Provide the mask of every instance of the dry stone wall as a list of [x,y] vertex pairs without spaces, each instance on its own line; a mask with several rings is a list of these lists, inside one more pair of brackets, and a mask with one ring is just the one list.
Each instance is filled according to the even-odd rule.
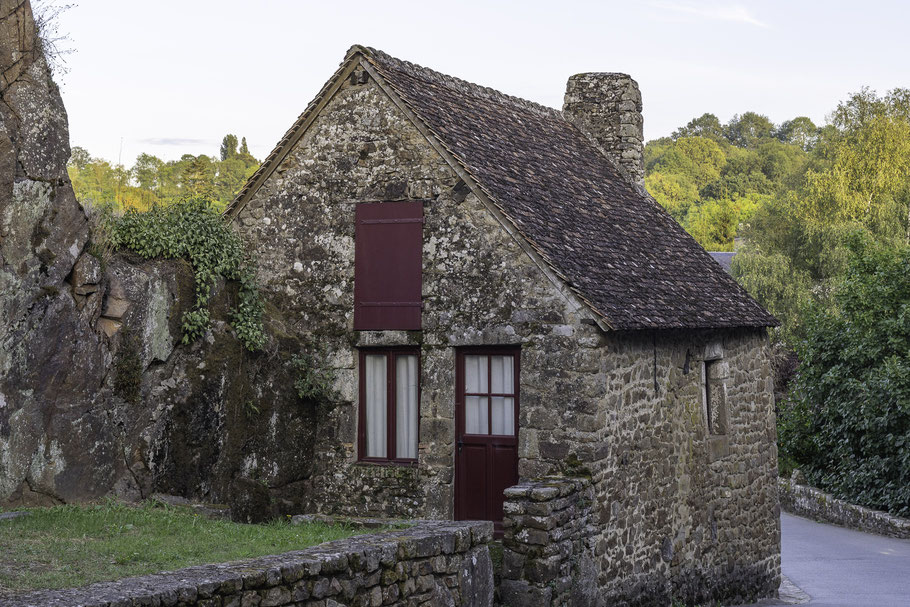
[[489,607],[493,600],[493,574],[488,544],[492,538],[492,523],[422,522],[414,527],[330,542],[306,550],[230,563],[192,567],[176,571],[97,584],[80,589],[36,592],[3,600],[5,607],[115,607],[284,607],[376,607],[380,605]]
[[859,530],[897,538],[910,539],[910,519],[900,517],[847,502],[813,487],[797,482],[798,474],[795,470],[793,479],[779,479],[781,507],[788,512],[817,520],[821,520]]
[[597,535],[594,523],[594,492],[589,480],[553,477],[521,483],[506,490],[503,548],[503,565],[500,591],[503,604],[512,607],[542,607],[570,605],[580,607],[597,605],[597,586],[594,547]]

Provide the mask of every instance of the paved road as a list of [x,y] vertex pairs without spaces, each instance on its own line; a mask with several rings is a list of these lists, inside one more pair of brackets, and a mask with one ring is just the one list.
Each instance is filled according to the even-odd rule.
[[782,517],[782,570],[784,575],[811,597],[809,607],[910,607],[910,540],[901,540],[874,535],[816,522],[784,513]]

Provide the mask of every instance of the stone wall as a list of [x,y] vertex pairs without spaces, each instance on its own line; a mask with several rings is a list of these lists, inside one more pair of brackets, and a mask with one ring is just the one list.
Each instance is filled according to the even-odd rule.
[[512,607],[547,607],[554,605],[593,606],[597,604],[597,585],[594,552],[597,533],[594,524],[594,492],[589,480],[555,477],[521,483],[506,490],[502,579],[500,589],[503,604]]
[[[616,336],[609,342],[610,361],[605,372],[607,385],[600,438],[608,445],[603,459],[591,467],[597,503],[599,583],[603,596],[619,604],[660,605],[678,599],[696,603],[714,600],[728,602],[775,594],[780,578],[780,537],[773,393],[768,341],[764,331],[675,332]],[[703,376],[705,359],[719,361],[727,420],[726,435],[713,435],[708,432]]]
[[493,599],[493,576],[488,544],[492,537],[492,523],[422,522],[414,527],[329,542],[306,550],[222,564],[193,567],[175,571],[98,584],[73,590],[35,592],[4,600],[5,607],[111,607],[115,605],[145,606],[208,607],[352,606],[407,605],[489,607]]
[[786,511],[798,515],[828,522],[859,530],[897,538],[910,539],[910,520],[844,501],[813,487],[798,483],[794,480],[780,478],[779,482],[781,507]]

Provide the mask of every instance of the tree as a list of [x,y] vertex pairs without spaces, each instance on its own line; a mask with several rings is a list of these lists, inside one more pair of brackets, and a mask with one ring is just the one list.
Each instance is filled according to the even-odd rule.
[[653,172],[645,177],[645,186],[647,190],[678,222],[683,223],[690,207],[698,201],[698,189],[692,181],[684,175],[658,172]]
[[142,153],[138,157],[131,171],[133,177],[141,188],[149,190],[155,190],[159,188],[160,184],[160,175],[164,162],[160,159],[154,156],[148,154]]
[[71,155],[68,163],[70,167],[72,167],[78,170],[85,170],[86,166],[93,160],[87,150],[78,146],[74,146],[71,150]]
[[252,157],[248,147],[246,138],[243,137],[240,145],[239,154],[247,156]]
[[[238,141],[237,137],[232,134],[226,134],[222,141],[220,151],[220,160],[225,161],[237,155]],[[245,146],[245,137],[244,139],[244,148]]]
[[808,314],[804,338],[797,349],[801,363],[789,400],[780,410],[780,445],[782,455],[801,467],[813,484],[850,501],[904,516],[910,515],[910,356],[910,249],[905,244],[894,248],[875,244],[871,239],[853,236],[849,245],[852,261],[829,306],[814,305]]
[[741,115],[735,115],[724,128],[724,133],[728,141],[736,146],[749,148],[753,147],[760,141],[771,137],[775,131],[775,126],[766,116],[751,112],[746,112]]
[[181,180],[182,190],[185,196],[191,196],[197,198],[214,198],[214,168],[211,160],[208,156],[200,155],[191,160],[185,167]]
[[719,141],[724,138],[723,128],[719,119],[714,114],[706,113],[701,116],[693,119],[685,126],[680,128],[673,132],[672,137],[673,140],[686,137],[703,137]]
[[813,146],[817,137],[818,129],[811,119],[804,116],[800,116],[788,121],[783,122],[777,132],[777,136],[780,141],[784,143],[798,146],[805,151],[810,150]]
[[663,153],[651,163],[651,170],[668,173],[683,175],[700,188],[720,177],[720,171],[726,161],[725,154],[716,141],[702,137],[683,137],[665,147]]

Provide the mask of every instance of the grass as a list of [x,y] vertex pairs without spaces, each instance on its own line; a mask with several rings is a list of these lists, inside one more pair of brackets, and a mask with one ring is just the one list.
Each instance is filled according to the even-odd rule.
[[263,525],[245,525],[219,520],[210,520],[188,509],[149,503],[134,507],[109,501],[103,504],[86,506],[63,506],[28,509],[32,515],[0,523],[0,596],[36,589],[57,589],[175,569],[198,564],[221,562],[303,549],[327,541],[368,532],[362,528],[314,523],[294,526],[284,520]]

